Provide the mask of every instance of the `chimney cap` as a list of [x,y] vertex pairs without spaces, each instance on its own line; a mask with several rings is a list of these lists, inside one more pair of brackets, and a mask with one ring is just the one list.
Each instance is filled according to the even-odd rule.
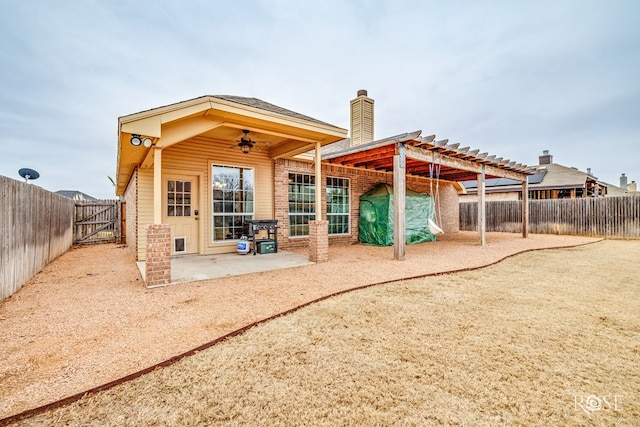
[[368,96],[367,94],[367,90],[363,89],[359,89],[361,90],[358,90],[357,94],[358,98],[360,96]]
[[543,155],[548,155],[549,154],[549,150],[543,150]]

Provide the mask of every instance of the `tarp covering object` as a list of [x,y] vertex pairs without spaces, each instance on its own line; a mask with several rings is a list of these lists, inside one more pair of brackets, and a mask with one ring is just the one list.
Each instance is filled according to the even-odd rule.
[[[358,238],[359,242],[379,246],[391,246],[394,242],[394,216],[393,187],[387,184],[380,184],[360,197],[359,233]],[[405,223],[406,243],[409,244],[436,241],[436,236],[429,229],[428,223],[429,219],[435,222],[434,198],[428,195],[406,189],[405,214]]]

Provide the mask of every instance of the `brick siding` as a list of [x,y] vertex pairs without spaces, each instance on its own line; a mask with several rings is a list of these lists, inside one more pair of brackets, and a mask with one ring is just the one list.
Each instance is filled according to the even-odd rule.
[[146,234],[147,238],[146,251],[146,282],[147,286],[167,284],[171,283],[171,226],[167,224],[151,224],[146,226]]
[[[339,165],[323,164],[321,189],[323,198],[321,218],[326,218],[326,177],[348,178],[350,182],[350,234],[344,235],[328,236],[329,244],[342,243],[353,244],[358,242],[359,197],[382,182],[393,186],[393,174],[384,172],[345,167]],[[310,243],[308,237],[300,237],[288,238],[288,172],[314,174],[315,170],[312,163],[286,159],[276,159],[274,165],[274,214],[279,223],[278,236],[279,247],[283,249],[294,247],[307,247]],[[459,232],[459,207],[458,192],[452,182],[435,180],[407,175],[406,182],[407,189],[428,194],[432,192],[434,197],[439,184],[438,196],[436,203],[436,217],[438,225],[447,233]]]
[[309,222],[309,260],[313,262],[319,263],[328,261],[328,220],[316,220]]

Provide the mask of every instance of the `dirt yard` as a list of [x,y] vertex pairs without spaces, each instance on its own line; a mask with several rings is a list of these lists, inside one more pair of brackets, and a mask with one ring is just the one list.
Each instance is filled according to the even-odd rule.
[[[528,253],[486,269],[382,285],[335,297],[267,323],[162,370],[24,423],[125,425],[174,424],[278,425],[291,424],[335,425],[390,424],[540,424],[591,424],[595,419],[607,424],[632,425],[640,416],[638,401],[640,389],[637,367],[640,329],[637,268],[640,257],[640,242],[608,241],[571,249]],[[330,263],[282,271],[197,283],[149,291],[142,286],[137,270],[122,247],[104,246],[74,249],[53,263],[22,290],[1,305],[0,418],[85,390],[161,361],[245,325],[334,292],[381,281],[486,264],[527,249],[585,243],[588,239],[541,235],[525,240],[512,235],[490,234],[487,249],[469,243],[470,236],[462,233],[434,244],[408,246],[407,262],[393,262],[391,248],[353,247],[332,248]],[[593,411],[595,402],[616,398],[616,409]]]

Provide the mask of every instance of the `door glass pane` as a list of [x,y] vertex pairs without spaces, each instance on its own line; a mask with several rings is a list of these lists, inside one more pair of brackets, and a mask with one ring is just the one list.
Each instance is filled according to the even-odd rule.
[[191,197],[190,193],[192,184],[190,181],[168,180],[167,183],[167,193],[166,197],[167,203],[167,216],[191,216]]

